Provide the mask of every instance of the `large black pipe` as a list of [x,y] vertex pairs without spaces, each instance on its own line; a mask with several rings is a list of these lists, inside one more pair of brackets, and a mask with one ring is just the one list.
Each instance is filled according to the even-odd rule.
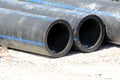
[[[90,17],[88,16],[89,14],[85,12],[74,11],[66,9],[61,8],[57,8],[53,6],[48,6],[44,4],[34,4],[26,2],[15,1],[11,1],[1,0],[0,3],[0,7],[7,8],[7,9],[11,9],[20,11],[32,13],[42,15],[54,17],[61,19],[63,19],[69,22],[73,29],[74,30],[76,29],[77,31],[80,26],[79,24],[81,24],[81,20],[84,18],[86,18],[86,16],[89,17],[90,20],[91,18],[96,25],[94,25],[94,27],[88,30],[88,28],[86,31],[85,27],[86,28],[85,26],[81,28],[85,29],[84,30],[85,34],[84,34],[81,35],[86,37],[80,37],[84,39],[81,40],[89,40],[89,43],[86,42],[85,44],[87,44],[83,46],[85,49],[82,49],[80,45],[80,41],[82,45],[82,43],[79,38],[78,40],[75,35],[74,39],[75,43],[75,44],[79,46],[74,46],[75,49],[80,50],[86,52],[91,52],[97,50],[100,46],[103,41],[105,33],[103,32],[105,32],[104,29],[104,25],[102,25],[102,21],[96,16],[95,15],[93,20],[93,15]],[[100,35],[96,36],[96,34],[90,33],[93,38],[91,39],[89,38],[89,34],[86,34],[89,30],[89,32],[93,32],[93,30],[95,30],[99,32],[97,33]],[[97,30],[97,28],[96,27],[100,28],[101,29]],[[76,31],[73,33],[76,34]],[[88,25],[90,24],[92,23],[88,23]],[[99,21],[100,23],[97,22]],[[87,45],[87,47],[85,46]]]
[[78,26],[75,30],[74,37],[77,38],[73,41],[75,42],[74,45],[75,49],[80,50],[86,52],[91,52],[97,50],[101,45],[104,39],[105,35],[105,28],[104,24],[100,18],[98,16],[94,15],[89,15],[85,17],[84,17],[81,22],[80,22]]
[[36,15],[28,13],[12,10],[1,8],[0,9],[0,45],[22,50],[36,53],[53,57],[60,57],[65,55],[66,54],[67,54],[71,47],[73,42],[72,39],[73,39],[72,35],[72,31],[71,27],[68,22],[54,18],[38,15]]
[[86,12],[90,14],[94,14],[101,18],[102,21],[104,22],[106,30],[107,40],[108,42],[120,45],[120,21],[119,23],[120,19],[120,3],[115,1],[110,1],[94,0],[68,0],[70,1],[66,0],[43,0],[39,1],[35,0],[30,0],[28,1],[33,2],[47,5],[51,6],[58,7],[71,10],[78,11]]

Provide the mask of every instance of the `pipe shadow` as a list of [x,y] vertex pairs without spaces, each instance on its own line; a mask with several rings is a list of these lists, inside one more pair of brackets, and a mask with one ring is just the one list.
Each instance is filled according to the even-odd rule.
[[[29,52],[16,49],[10,48],[7,49],[18,51],[18,52],[22,52],[26,54],[32,54],[30,55],[38,56],[50,59],[59,59],[57,58],[48,56],[40,54]],[[93,52],[96,52],[100,50],[107,49],[108,49],[112,47],[119,47],[120,49],[120,45],[113,44],[109,43],[103,43],[100,48],[96,51]],[[69,53],[61,58],[66,57],[71,56],[79,54],[92,54],[92,51],[91,53],[87,53],[80,51],[71,49]],[[62,57],[58,57],[60,58]]]
[[[108,49],[112,47],[119,47],[120,49],[120,45],[109,43],[103,43],[99,49],[93,52],[96,52],[104,49]],[[81,51],[75,50],[71,50],[69,54],[65,55],[68,56],[70,56],[78,54],[92,54],[92,52],[90,53],[86,53]]]

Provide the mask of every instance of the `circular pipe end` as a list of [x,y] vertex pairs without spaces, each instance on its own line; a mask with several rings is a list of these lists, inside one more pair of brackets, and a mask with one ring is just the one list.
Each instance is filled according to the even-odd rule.
[[74,40],[76,49],[84,52],[92,52],[98,49],[101,45],[104,39],[105,33],[105,27],[102,21],[98,16],[94,15],[91,15],[87,16],[83,19],[82,20],[79,24],[77,30],[77,32],[75,36],[76,36],[76,39]]
[[47,48],[49,52],[50,56],[55,57],[60,57],[66,55],[69,51],[70,50],[73,43],[72,31],[71,27],[68,22],[67,22],[63,20],[58,20],[56,21],[50,25],[50,27],[48,31],[47,38]]

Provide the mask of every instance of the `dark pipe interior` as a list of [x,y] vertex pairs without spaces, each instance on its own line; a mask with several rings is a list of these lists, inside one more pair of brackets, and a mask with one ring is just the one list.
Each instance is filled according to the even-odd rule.
[[85,20],[82,24],[79,31],[79,38],[82,45],[87,48],[92,47],[97,41],[99,37],[100,33],[100,25],[96,19],[92,18]]
[[62,49],[63,51],[66,46],[67,46],[69,39],[69,31],[67,27],[63,24],[61,23],[57,23],[59,24],[54,25],[50,30],[48,34],[47,42],[48,44],[49,49],[54,53],[58,53],[62,51]]

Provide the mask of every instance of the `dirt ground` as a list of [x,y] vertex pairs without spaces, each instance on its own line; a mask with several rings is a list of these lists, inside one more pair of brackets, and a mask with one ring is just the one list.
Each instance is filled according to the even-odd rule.
[[85,53],[71,52],[70,55],[60,58],[50,58],[39,55],[32,54],[19,51],[11,50],[13,49],[0,48],[0,80],[120,80],[120,46],[110,45],[105,46],[105,45],[101,47],[101,49],[95,52],[89,53]]

